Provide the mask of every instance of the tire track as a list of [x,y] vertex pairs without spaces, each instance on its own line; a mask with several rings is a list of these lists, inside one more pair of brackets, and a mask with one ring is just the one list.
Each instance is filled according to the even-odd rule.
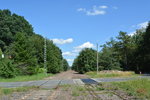
[[[36,89],[34,89],[30,91],[18,99],[16,100],[28,100],[28,98],[32,98],[34,100],[38,100],[42,98],[46,98],[45,97],[43,93],[41,92],[42,91],[37,89],[41,88],[42,85],[46,84],[49,80],[46,81],[37,86]],[[25,85],[25,87],[27,87],[31,85],[31,86],[35,86],[31,84],[37,83],[35,82],[37,81],[33,82],[32,82]],[[49,90],[46,94],[46,91],[43,92],[47,95],[48,92],[50,92]],[[40,95],[41,94],[43,95]],[[45,100],[46,100],[47,99],[45,99]]]
[[60,86],[62,82],[62,80],[60,80],[56,87],[55,86],[53,93],[46,99],[49,100],[55,100],[57,96],[59,93],[58,94]]
[[95,100],[102,100],[100,96],[96,93],[94,89],[95,87],[91,84],[85,84],[84,88],[85,86],[85,88],[94,99]]

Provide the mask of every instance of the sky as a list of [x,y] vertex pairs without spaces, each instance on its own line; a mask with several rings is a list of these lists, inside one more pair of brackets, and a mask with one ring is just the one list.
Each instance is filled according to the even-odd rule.
[[111,37],[116,37],[119,31],[126,31],[129,35],[133,35],[136,29],[142,28],[147,26],[148,21],[150,21],[150,14],[149,12],[150,8],[149,3],[150,5],[150,0],[0,0],[0,9],[8,9],[13,12],[24,17],[34,28],[34,32],[43,36],[53,41],[57,46],[61,48],[64,57],[69,63],[71,66],[74,59],[83,48],[95,48],[97,43],[100,45],[104,44],[107,40],[108,42]]

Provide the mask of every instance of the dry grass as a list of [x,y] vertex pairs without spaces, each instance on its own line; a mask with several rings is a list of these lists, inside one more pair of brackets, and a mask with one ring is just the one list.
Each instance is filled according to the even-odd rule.
[[93,78],[97,78],[110,77],[127,77],[134,76],[138,76],[138,75],[131,71],[121,71],[113,70],[109,71],[105,70],[104,71],[100,71],[98,74],[95,72],[87,72],[86,74]]

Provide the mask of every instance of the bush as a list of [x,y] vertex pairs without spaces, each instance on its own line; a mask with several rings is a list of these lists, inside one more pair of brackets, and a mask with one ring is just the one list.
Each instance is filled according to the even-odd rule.
[[0,59],[0,77],[7,78],[11,78],[16,76],[16,68],[14,64],[12,64],[12,61],[8,59]]
[[48,71],[46,69],[37,67],[35,71],[37,72],[35,73],[44,73]]
[[0,47],[0,60],[2,57],[2,51]]

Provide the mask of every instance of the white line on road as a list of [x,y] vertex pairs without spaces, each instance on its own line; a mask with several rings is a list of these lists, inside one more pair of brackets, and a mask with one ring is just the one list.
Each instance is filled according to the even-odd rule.
[[99,83],[102,81],[97,80],[99,79],[91,78],[93,80]]
[[73,79],[73,82],[78,85],[84,85],[84,83],[80,80],[82,79]]

